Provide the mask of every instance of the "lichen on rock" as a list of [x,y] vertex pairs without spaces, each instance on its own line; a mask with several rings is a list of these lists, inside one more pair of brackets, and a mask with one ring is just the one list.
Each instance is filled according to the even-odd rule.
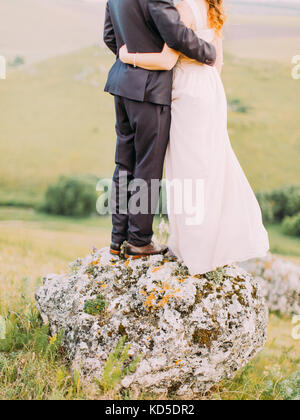
[[[158,256],[136,260],[125,260],[110,255],[108,249],[104,248],[72,263],[70,273],[63,275],[48,275],[44,280],[44,285],[35,293],[38,307],[45,322],[49,323],[52,334],[64,330],[63,346],[72,365],[81,365],[82,373],[91,378],[101,379],[106,361],[122,337],[126,335],[126,343],[131,343],[129,355],[133,360],[144,355],[135,372],[127,373],[120,386],[158,393],[176,391],[177,395],[189,396],[193,393],[205,392],[222,379],[231,378],[257,354],[266,342],[267,310],[259,282],[238,266],[225,267],[214,274],[191,276],[186,268],[177,259]],[[86,312],[87,307],[97,309]]]
[[271,311],[278,312],[283,315],[289,315],[293,314],[300,315],[300,267],[275,255],[269,254],[264,258],[249,260],[241,265],[260,282],[263,294],[265,296],[268,306]]

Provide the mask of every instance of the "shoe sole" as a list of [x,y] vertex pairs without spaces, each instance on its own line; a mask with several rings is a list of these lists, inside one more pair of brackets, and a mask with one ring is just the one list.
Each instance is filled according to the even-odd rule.
[[127,259],[131,258],[132,259],[139,259],[145,257],[150,257],[156,255],[165,255],[168,251],[167,249],[167,251],[163,253],[151,254],[147,254],[133,255],[125,254],[125,258]]
[[110,249],[110,253],[113,255],[115,255],[119,256],[120,255],[120,251],[115,251],[117,250]]
[[144,257],[148,257],[151,255],[147,254],[149,255],[146,254],[136,255],[131,255],[125,254],[125,258],[128,259],[139,259]]

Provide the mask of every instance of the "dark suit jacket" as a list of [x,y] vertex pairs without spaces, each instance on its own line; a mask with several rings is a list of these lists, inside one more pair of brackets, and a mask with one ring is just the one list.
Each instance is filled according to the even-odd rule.
[[197,61],[210,65],[214,64],[216,57],[215,48],[210,44],[198,38],[195,33],[181,22],[179,14],[172,0],[107,0],[104,30],[104,41],[117,57],[116,61],[111,70],[104,90],[112,94],[125,97],[131,100],[152,102],[158,104],[167,105],[171,104],[172,78],[172,71],[149,71],[122,63],[118,58],[118,52],[121,46],[126,44],[129,52],[140,53],[161,52],[165,43],[170,47]]

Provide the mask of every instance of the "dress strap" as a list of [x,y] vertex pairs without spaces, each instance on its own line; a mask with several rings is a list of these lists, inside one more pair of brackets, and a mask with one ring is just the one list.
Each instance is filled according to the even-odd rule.
[[204,22],[205,22],[204,17],[201,16],[200,8],[199,7],[195,0],[183,0],[189,5],[192,10],[195,20],[196,28],[196,32],[204,27],[205,27]]

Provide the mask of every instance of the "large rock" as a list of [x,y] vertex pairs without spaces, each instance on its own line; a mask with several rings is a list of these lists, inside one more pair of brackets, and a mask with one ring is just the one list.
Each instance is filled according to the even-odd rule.
[[290,262],[276,256],[270,254],[263,259],[253,259],[242,264],[242,266],[258,280],[262,286],[262,290],[270,310],[278,312],[284,315],[288,315],[293,314],[300,315],[300,267]]
[[253,279],[248,273],[239,267],[231,266],[203,276],[190,276],[186,268],[177,261],[159,256],[141,260],[126,261],[110,255],[107,249],[103,249],[72,263],[72,273],[65,275],[49,275],[44,280],[44,285],[35,293],[38,307],[45,322],[49,322],[53,335],[63,328],[65,334],[63,343],[70,361],[76,365],[81,365],[82,372],[91,378],[96,376],[100,380],[109,355],[122,337],[126,334],[127,342],[131,344],[130,354],[134,359],[142,353],[143,357],[134,373],[128,374],[122,379],[122,386],[156,392],[176,391],[178,395],[188,396],[193,392],[204,392],[224,378],[230,378],[262,349],[266,340],[267,310],[258,281]]

